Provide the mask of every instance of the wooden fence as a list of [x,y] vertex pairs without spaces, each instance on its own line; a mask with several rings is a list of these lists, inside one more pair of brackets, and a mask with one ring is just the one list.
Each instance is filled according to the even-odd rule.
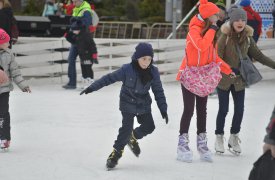
[[[155,63],[161,74],[161,79],[165,82],[170,82],[174,81],[184,53],[185,45],[185,40],[145,40],[137,39],[133,40],[121,39],[94,39],[97,45],[99,57],[99,64],[95,64],[93,68],[95,72],[95,79],[99,78],[103,75],[121,67],[122,64],[128,63],[131,61],[131,57],[138,42],[145,41],[151,43],[155,51],[154,56]],[[18,44],[14,45],[13,50],[16,56],[16,60],[20,66],[22,74],[25,78],[34,81],[44,81],[48,83],[66,83],[68,80],[67,73],[68,65],[67,60],[70,44],[63,38],[25,38],[21,37]],[[259,46],[263,53],[275,60],[275,39],[266,39],[259,41]],[[262,73],[264,79],[275,79],[275,71],[256,62],[256,65]],[[81,77],[81,72],[79,58],[77,61],[77,66],[78,81]]]

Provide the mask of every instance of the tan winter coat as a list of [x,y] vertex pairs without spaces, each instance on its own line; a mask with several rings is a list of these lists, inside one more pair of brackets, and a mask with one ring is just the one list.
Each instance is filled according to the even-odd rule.
[[3,94],[1,93],[12,91],[13,89],[12,81],[14,81],[18,86],[21,90],[23,90],[28,87],[28,86],[21,75],[19,68],[17,63],[15,62],[13,53],[8,49],[6,50],[1,49],[0,52],[0,66],[2,67],[9,78],[10,80],[7,82],[0,85],[0,94]]
[[[232,67],[238,69],[240,65],[240,61],[237,49],[235,44],[238,43],[242,53],[242,56],[245,57],[249,54],[250,57],[264,65],[269,67],[275,69],[275,61],[273,61],[262,53],[258,48],[255,42],[252,37],[253,35],[253,29],[249,26],[247,24],[244,30],[246,34],[247,38],[240,39],[240,35],[232,31],[233,26],[232,28],[228,21],[227,23],[223,24],[221,28],[221,34],[218,40],[218,55],[228,64]],[[222,74],[222,78],[218,86],[221,90],[228,90],[233,83],[236,91],[240,91],[245,89],[245,82],[239,74],[236,78],[230,78],[229,75]]]

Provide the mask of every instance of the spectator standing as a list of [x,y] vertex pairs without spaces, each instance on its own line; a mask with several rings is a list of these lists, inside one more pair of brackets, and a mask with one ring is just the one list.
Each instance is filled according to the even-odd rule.
[[[92,23],[92,16],[90,4],[85,1],[81,0],[73,0],[75,7],[73,10],[72,18],[81,20],[84,27],[86,28],[90,28],[89,27]],[[78,53],[76,45],[72,44],[71,43],[68,60],[68,73],[69,81],[66,85],[62,86],[65,89],[75,89],[77,84],[76,65],[76,59],[78,55]],[[89,38],[93,38],[91,36],[91,34]]]
[[46,3],[45,3],[43,11],[42,16],[46,17],[50,15],[56,15],[57,11],[58,11],[58,7],[55,2],[55,0],[46,0]]
[[96,46],[94,41],[92,38],[88,38],[90,37],[90,32],[88,28],[83,25],[81,20],[74,20],[76,21],[72,23],[71,28],[71,29],[66,36],[66,39],[71,43],[75,45],[76,45],[79,55],[80,59],[82,75],[82,84],[81,89],[85,88],[94,81],[94,73],[92,69],[92,66],[95,60],[93,57],[93,54],[96,53]]
[[226,5],[225,5],[223,0],[219,0],[215,3],[220,10],[219,15],[219,20],[217,22],[217,26],[220,28],[222,25],[227,19]]
[[254,41],[257,43],[262,31],[262,19],[259,14],[252,9],[251,4],[251,0],[242,0],[240,3],[240,4],[246,12],[247,14],[247,25],[251,26],[254,29],[253,36]]
[[1,28],[7,32],[10,38],[10,44],[9,48],[11,48],[11,45],[17,42],[18,35],[18,31],[16,23],[16,21],[13,15],[13,11],[10,2],[7,0],[0,0],[0,28]]

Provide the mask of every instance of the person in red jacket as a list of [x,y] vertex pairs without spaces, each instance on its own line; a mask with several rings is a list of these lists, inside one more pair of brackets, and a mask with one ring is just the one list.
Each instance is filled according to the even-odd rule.
[[[234,75],[229,65],[225,63],[222,59],[218,57],[216,48],[215,47],[215,34],[218,29],[217,22],[219,18],[218,14],[220,10],[216,5],[206,0],[200,0],[199,13],[192,18],[189,24],[189,31],[188,35],[186,39],[186,56],[188,56],[188,66],[203,66],[210,63],[214,61],[221,63],[220,67],[222,72],[228,75],[230,74]],[[190,122],[194,112],[195,101],[196,101],[197,119],[197,149],[199,153],[202,160],[212,162],[212,158],[211,153],[207,146],[206,129],[206,112],[207,102],[208,96],[202,97],[196,95],[188,90],[181,84],[182,93],[183,97],[184,109],[181,120],[180,127],[180,132],[178,145],[177,152],[177,159],[181,161],[188,162],[192,162],[193,156],[192,152],[188,146],[189,140],[188,132],[189,130]],[[185,57],[182,62],[177,76],[177,80],[180,80],[181,71],[186,67],[187,62],[187,58]]]
[[67,15],[71,16],[73,12],[73,10],[75,6],[72,1],[73,0],[68,0],[67,3],[63,3],[63,7],[62,8],[64,9],[64,13]]
[[254,11],[250,5],[251,5],[251,1],[249,0],[242,0],[240,3],[240,4],[246,12],[247,14],[247,25],[251,26],[254,30],[253,36],[254,42],[255,40],[256,44],[261,34],[262,30],[262,19],[258,13]]

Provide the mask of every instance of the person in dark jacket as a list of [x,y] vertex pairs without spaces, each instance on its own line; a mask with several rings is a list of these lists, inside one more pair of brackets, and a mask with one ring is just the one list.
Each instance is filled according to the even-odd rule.
[[[74,3],[75,7],[73,10],[72,18],[78,19],[82,21],[82,22],[85,26],[87,29],[92,23],[92,11],[90,6],[86,1],[82,0],[73,0],[72,2]],[[61,87],[63,87],[65,89],[75,89],[77,85],[76,63],[76,59],[78,55],[78,52],[76,46],[73,44],[72,43],[69,51],[68,62],[68,74],[69,82]],[[92,38],[91,36],[90,34],[90,38]]]
[[265,145],[264,143],[263,149],[263,153],[253,165],[253,167],[249,175],[249,180],[274,180],[275,178],[275,106],[271,115],[270,121],[266,129],[267,133],[264,139]]
[[225,22],[228,18],[227,16],[226,5],[225,5],[223,0],[219,0],[214,4],[220,9],[219,16],[219,20],[217,22],[217,26],[220,28]]
[[10,2],[7,0],[0,0],[0,28],[1,28],[7,32],[7,34],[11,37],[10,42],[10,47],[11,49],[11,45],[15,43],[17,40],[16,38],[15,40],[12,32],[13,25],[14,26],[16,25],[16,21],[13,15],[13,10],[12,10]]
[[1,65],[0,68],[0,84],[2,84],[8,81],[8,78],[5,72],[4,71],[3,67]]
[[68,41],[76,46],[80,58],[82,74],[82,79],[83,83],[81,88],[83,89],[89,84],[94,81],[94,73],[92,69],[93,64],[96,60],[93,55],[97,53],[97,50],[96,45],[93,39],[94,38],[90,38],[90,33],[88,28],[84,25],[83,24],[81,20],[77,19],[73,19],[73,24],[72,22],[71,29],[66,36],[65,36]]
[[[119,108],[122,114],[122,126],[119,130],[119,133],[113,147],[113,151],[107,159],[107,168],[114,168],[117,164],[122,155],[124,148],[127,144],[136,156],[138,157],[140,153],[140,149],[138,144],[137,139],[141,139],[154,131],[155,127],[151,111],[151,106],[152,100],[149,91],[151,87],[163,119],[168,123],[167,106],[166,100],[159,73],[158,68],[153,65],[153,49],[150,43],[140,43],[135,47],[135,52],[132,57],[132,62],[128,64],[124,64],[121,68],[111,73],[104,76],[90,85],[90,86],[79,94],[87,94],[98,90],[105,86],[112,84],[118,81],[122,81],[122,85],[120,93],[120,106]],[[141,125],[133,130],[134,117],[137,117],[137,121]]]
[[270,121],[266,129],[267,133],[264,139],[265,144],[264,145],[263,147],[264,153],[269,150],[271,150],[271,153],[274,158],[275,158],[275,107],[274,107],[270,120]]

